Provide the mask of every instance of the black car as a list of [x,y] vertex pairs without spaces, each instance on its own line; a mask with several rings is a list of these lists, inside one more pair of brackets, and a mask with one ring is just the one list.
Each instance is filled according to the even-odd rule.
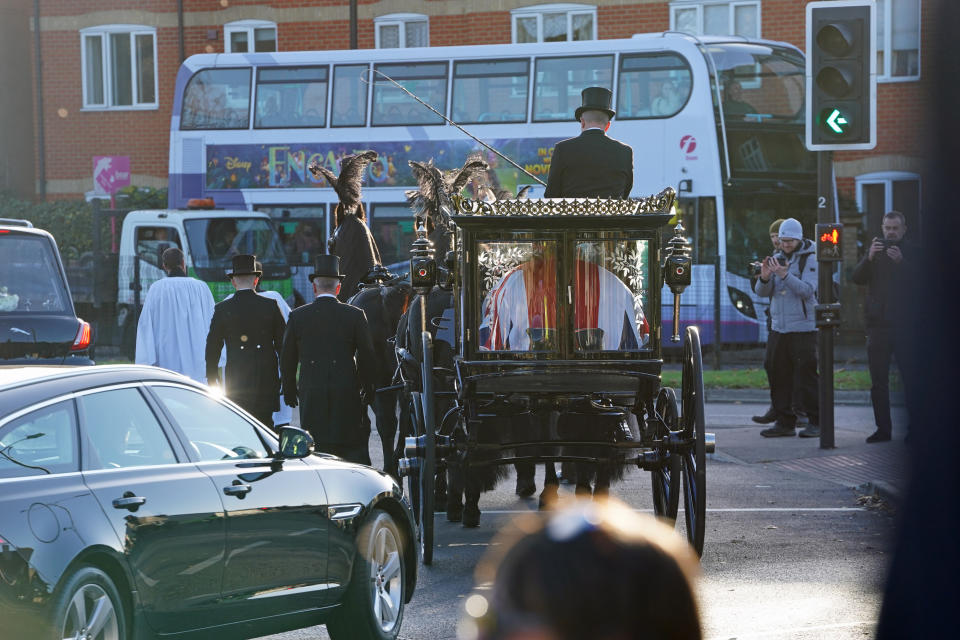
[[245,638],[325,623],[332,638],[396,638],[416,582],[417,548],[412,514],[393,478],[378,471],[313,451],[307,432],[286,426],[276,435],[233,404],[179,374],[152,367],[121,365],[90,367],[0,367],[0,637],[79,638],[94,640],[164,637]]
[[29,222],[0,219],[0,364],[93,364],[88,355],[91,344],[91,325],[76,316],[60,254],[53,237],[48,232],[32,228]]

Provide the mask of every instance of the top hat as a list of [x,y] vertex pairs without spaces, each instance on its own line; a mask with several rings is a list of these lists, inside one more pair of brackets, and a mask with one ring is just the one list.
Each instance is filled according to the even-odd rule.
[[239,254],[232,257],[232,271],[227,272],[227,277],[231,278],[235,276],[254,275],[260,277],[262,273],[256,260],[255,255],[247,254]]
[[344,279],[344,274],[339,273],[339,257],[335,255],[320,254],[315,256],[315,265],[314,272],[309,274],[309,280],[311,281],[315,278],[322,277]]
[[575,112],[575,120],[580,121],[582,112],[586,110],[595,110],[604,112],[612,119],[617,113],[611,108],[612,104],[612,92],[604,87],[588,87],[583,90],[581,94],[582,98],[582,106],[578,107]]

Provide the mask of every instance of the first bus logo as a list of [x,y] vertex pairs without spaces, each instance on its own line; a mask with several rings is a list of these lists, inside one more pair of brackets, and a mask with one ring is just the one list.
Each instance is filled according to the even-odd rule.
[[687,134],[682,137],[679,145],[682,151],[687,155],[687,160],[693,160],[697,158],[691,155],[697,147],[697,143],[696,139],[693,135]]

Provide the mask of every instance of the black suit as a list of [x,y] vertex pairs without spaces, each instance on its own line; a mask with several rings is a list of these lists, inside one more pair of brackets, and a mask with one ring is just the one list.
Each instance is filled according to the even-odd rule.
[[[281,369],[286,401],[292,406],[299,400],[301,425],[314,439],[318,450],[336,454],[355,462],[370,463],[367,448],[370,429],[362,427],[361,420],[363,410],[360,394],[362,388],[372,402],[375,374],[374,352],[365,314],[361,309],[341,302],[330,296],[320,296],[312,303],[293,310],[290,315],[281,353]],[[297,366],[301,369],[297,383]]]
[[279,308],[274,300],[260,295],[251,289],[237,291],[233,297],[218,303],[215,307],[206,343],[205,356],[208,382],[217,380],[219,359],[225,342],[227,351],[227,362],[225,370],[225,391],[227,396],[265,424],[272,427],[272,413],[279,408],[280,382],[278,372],[278,356],[282,346],[285,324]]
[[544,196],[550,198],[598,197],[609,198],[627,198],[633,186],[633,153],[631,147],[609,137],[600,129],[588,129],[579,136],[558,142],[553,149],[550,171]]

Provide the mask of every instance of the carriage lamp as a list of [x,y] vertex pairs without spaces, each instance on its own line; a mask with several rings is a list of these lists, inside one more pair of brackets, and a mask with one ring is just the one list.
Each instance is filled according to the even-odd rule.
[[683,292],[692,282],[692,268],[691,245],[685,238],[683,225],[679,221],[674,230],[674,236],[668,241],[666,251],[666,259],[664,265],[664,279],[674,296],[673,309],[673,333],[671,337],[671,342],[680,343],[679,326],[680,297]]
[[417,229],[417,239],[412,243],[410,268],[411,284],[416,291],[422,295],[428,294],[437,282],[437,265],[433,255],[434,253],[432,243],[427,239],[425,227],[421,224]]

